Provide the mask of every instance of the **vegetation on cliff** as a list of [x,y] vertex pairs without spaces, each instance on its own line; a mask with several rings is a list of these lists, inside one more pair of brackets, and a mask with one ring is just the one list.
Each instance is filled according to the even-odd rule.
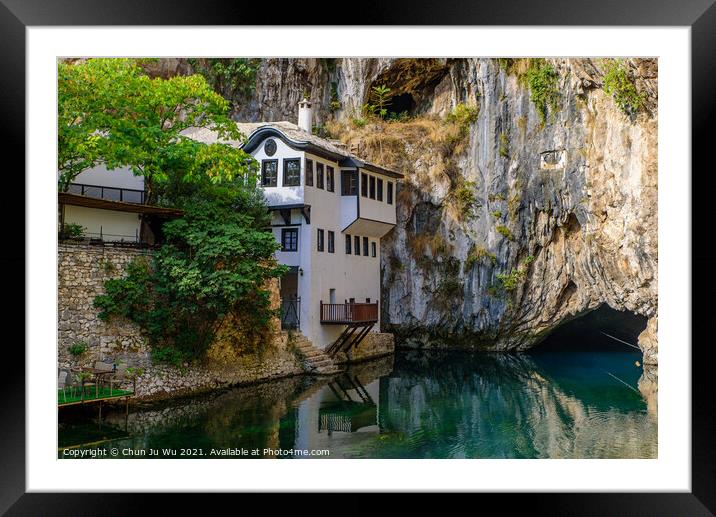
[[628,71],[624,60],[605,60],[605,72],[603,82],[603,88],[605,92],[613,97],[618,107],[627,115],[635,115],[643,106],[645,101],[645,97],[643,93],[638,92],[633,80]]

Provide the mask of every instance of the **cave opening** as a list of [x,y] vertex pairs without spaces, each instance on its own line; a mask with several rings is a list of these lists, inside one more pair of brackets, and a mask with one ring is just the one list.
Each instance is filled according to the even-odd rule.
[[647,326],[647,317],[627,311],[618,311],[604,304],[594,310],[587,312],[559,326],[532,350],[537,353],[544,352],[584,351],[593,352],[625,352],[642,353],[638,347],[638,336]]
[[388,108],[389,118],[396,118],[405,113],[409,116],[413,115],[413,113],[417,105],[413,97],[410,93],[402,93],[391,98]]

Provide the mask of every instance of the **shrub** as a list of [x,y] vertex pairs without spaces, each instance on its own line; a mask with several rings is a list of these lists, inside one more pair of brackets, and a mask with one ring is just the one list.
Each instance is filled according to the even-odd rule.
[[548,110],[556,111],[558,107],[559,93],[557,86],[558,75],[554,68],[543,59],[533,59],[524,77],[530,91],[530,97],[540,117],[542,124],[546,121]]
[[499,156],[509,158],[509,140],[505,132],[501,132],[499,135]]
[[469,215],[472,210],[477,206],[477,200],[475,193],[476,183],[473,181],[463,181],[458,187],[454,189],[453,194],[458,212],[464,216]]
[[64,225],[63,234],[65,238],[74,239],[79,239],[83,238],[87,229],[83,226],[79,224],[73,223],[65,223]]
[[191,356],[187,353],[172,346],[163,346],[159,347],[154,347],[151,351],[152,362],[170,364],[179,367],[184,363],[190,360]]
[[527,268],[534,260],[534,256],[529,255],[524,261],[521,267],[512,270],[508,273],[497,274],[496,276],[500,283],[500,287],[505,291],[514,291],[520,283],[526,278]]
[[470,269],[477,263],[487,259],[495,266],[497,259],[496,255],[488,252],[484,247],[473,244],[468,252],[465,262],[465,270]]
[[605,92],[613,97],[617,105],[625,114],[630,115],[636,114],[644,105],[645,95],[638,92],[623,60],[612,60],[607,62],[606,70],[603,81],[603,88]]
[[82,341],[77,341],[68,347],[69,353],[74,356],[79,356],[83,354],[88,350],[88,346],[86,342]]
[[496,275],[497,278],[500,282],[502,288],[507,291],[513,291],[525,277],[527,273],[522,269],[513,269],[509,273],[505,274],[501,273]]
[[502,225],[498,225],[497,227],[496,225],[496,231],[506,237],[509,240],[513,242],[514,238],[510,230],[506,226]]
[[492,212],[493,217],[494,217],[497,219],[501,218],[502,214],[503,213],[499,210],[496,210]]
[[463,131],[467,132],[471,124],[477,121],[479,111],[479,107],[476,105],[469,105],[465,103],[458,103],[446,117],[446,120],[459,126]]
[[361,128],[365,127],[367,123],[366,119],[362,118],[353,118],[351,121],[352,125],[357,128]]
[[337,83],[335,81],[331,83],[331,94],[329,106],[329,112],[333,113],[339,110],[342,106],[340,101],[338,97],[337,87]]

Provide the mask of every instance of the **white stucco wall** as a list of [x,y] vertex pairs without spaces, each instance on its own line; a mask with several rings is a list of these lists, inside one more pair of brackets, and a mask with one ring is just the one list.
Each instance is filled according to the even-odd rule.
[[89,237],[99,237],[101,231],[103,238],[108,241],[115,240],[135,241],[140,232],[140,214],[83,207],[69,205],[65,205],[65,213],[64,217],[65,223],[73,223],[82,225],[86,228],[85,235]]
[[140,190],[144,190],[144,178],[141,176],[136,176],[127,168],[120,168],[112,170],[108,170],[104,165],[99,165],[93,168],[88,169],[79,174],[73,182],[83,184],[110,187]]
[[[264,147],[267,139],[262,143],[252,155],[258,161],[260,166],[263,160],[278,160],[277,186],[264,189],[266,201],[269,206],[299,204],[304,202],[305,169],[304,152],[292,149],[279,138],[270,138],[276,142],[277,148],[274,156],[267,156]],[[301,159],[301,186],[283,186],[283,159]]]
[[[360,193],[359,202],[359,217],[386,222],[392,224],[396,224],[395,191],[395,180],[386,176],[360,169],[359,174],[359,189]],[[361,174],[367,174],[369,178],[372,177],[376,178],[376,199],[369,198],[369,192],[370,178],[368,181],[368,192],[366,192],[366,197],[363,197],[362,183]],[[383,201],[377,201],[377,179],[383,179]],[[387,204],[387,197],[388,183],[393,184],[393,197],[392,204]]]
[[[335,289],[335,297],[337,304],[353,298],[358,302],[365,302],[368,297],[372,303],[380,300],[380,243],[378,238],[369,237],[369,256],[355,255],[353,248],[350,255],[345,254],[345,234],[341,231],[357,214],[357,196],[341,196],[341,170],[338,164],[311,154],[293,150],[277,138],[273,138],[277,145],[276,154],[267,158],[263,142],[252,155],[260,164],[263,159],[278,159],[277,187],[264,187],[264,194],[269,206],[302,204],[310,205],[310,224],[306,223],[299,209],[291,209],[291,226],[287,226],[278,211],[272,214],[273,234],[281,243],[281,229],[295,227],[299,229],[298,252],[276,252],[276,258],[282,264],[300,267],[304,272],[298,276],[298,295],[301,299],[300,330],[317,347],[324,348],[336,340],[345,327],[341,325],[321,325],[320,320],[320,302],[329,303],[331,289]],[[366,216],[395,223],[395,203],[387,205],[387,181],[394,181],[384,177],[384,201],[380,202],[371,200],[366,210]],[[283,158],[301,158],[301,187],[283,187]],[[306,158],[314,161],[314,176],[313,186],[305,186]],[[324,189],[318,189],[315,174],[316,163],[324,163]],[[334,192],[327,191],[327,166],[334,167]],[[335,253],[328,253],[328,231],[335,232]],[[317,239],[318,229],[324,230],[324,252],[317,251]],[[376,257],[372,256],[372,243],[376,244]],[[372,329],[377,333],[380,327],[380,321]],[[365,213],[361,204],[361,217]],[[359,235],[362,247],[363,235]]]

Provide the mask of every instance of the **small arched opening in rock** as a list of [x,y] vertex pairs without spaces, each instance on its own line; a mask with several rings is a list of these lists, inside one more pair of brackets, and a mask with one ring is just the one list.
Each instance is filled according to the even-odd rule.
[[393,96],[387,109],[390,117],[392,118],[397,117],[404,113],[411,116],[416,107],[416,103],[413,97],[409,92]]
[[595,310],[587,312],[559,326],[534,348],[534,352],[578,351],[601,352],[629,352],[640,353],[638,346],[638,336],[646,327],[647,317],[627,311],[618,311],[604,304]]

